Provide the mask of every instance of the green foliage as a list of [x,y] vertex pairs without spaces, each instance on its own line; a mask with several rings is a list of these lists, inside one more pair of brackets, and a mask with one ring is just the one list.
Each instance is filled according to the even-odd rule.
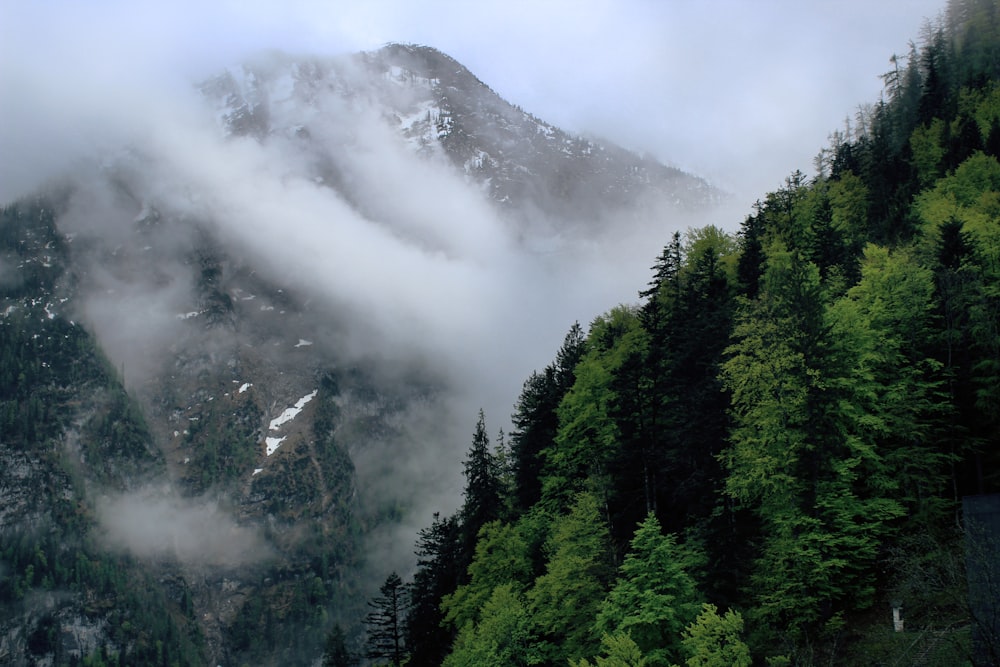
[[639,647],[626,632],[610,635],[606,634],[602,637],[601,646],[605,656],[597,656],[593,665],[585,658],[578,661],[569,660],[571,667],[645,667],[649,664],[643,656]]
[[[509,514],[480,534],[466,584],[446,599],[445,610],[459,629],[463,655],[472,656],[489,600],[500,590],[523,597],[534,661],[539,664],[606,665],[669,664],[865,664],[874,613],[893,595],[921,608],[919,619],[968,623],[960,565],[961,541],[948,530],[961,495],[1000,491],[1000,112],[1000,14],[991,0],[952,0],[942,19],[929,23],[906,57],[892,57],[883,100],[860,108],[819,156],[819,175],[811,181],[798,171],[756,204],[735,239],[715,227],[675,234],[658,255],[640,306],[620,305],[594,320],[585,339],[577,327],[556,362],[527,380],[517,407],[512,448],[516,502],[504,506]],[[877,660],[906,662],[904,642],[881,641]],[[704,553],[707,565],[697,568],[684,554]],[[610,564],[625,553],[617,574]]]
[[839,348],[852,360],[849,375],[844,379],[842,393],[852,398],[858,435],[870,440],[879,447],[885,467],[868,469],[867,486],[891,490],[915,512],[939,512],[945,509],[935,499],[942,495],[948,457],[933,445],[935,425],[942,417],[943,384],[939,374],[942,365],[929,355],[928,342],[933,336],[934,296],[933,273],[917,263],[912,252],[902,249],[894,251],[870,245],[865,252],[860,282],[830,309],[831,332]]
[[684,270],[690,271],[696,263],[696,258],[710,256],[716,257],[722,267],[721,271],[728,283],[735,283],[737,278],[739,247],[737,239],[722,229],[713,225],[708,225],[701,228],[689,228],[684,236],[683,255],[686,260]]
[[545,573],[537,579],[533,588],[529,590],[527,596],[535,633],[539,638],[538,651],[549,664],[593,654],[597,646],[597,637],[591,632],[591,626],[613,575],[608,529],[601,516],[596,498],[591,493],[581,493],[577,497],[568,514],[554,520],[547,548],[548,556]]
[[[751,580],[754,619],[788,631],[794,638],[834,619],[838,608],[863,608],[871,604],[874,591],[870,582],[880,542],[903,511],[894,493],[897,481],[875,443],[884,417],[876,399],[885,393],[872,374],[873,357],[880,351],[870,328],[854,316],[845,327],[848,301],[825,311],[816,268],[777,247],[771,251],[760,299],[736,327],[732,358],[724,367],[725,378],[733,393],[733,410],[737,421],[731,450],[727,454],[727,490],[736,499],[754,504],[766,531]],[[925,396],[931,391],[930,385],[923,385]]]
[[[618,425],[614,418],[615,402],[622,399],[620,394],[611,392],[611,380],[614,373],[639,357],[645,344],[643,331],[635,311],[624,306],[594,320],[587,338],[586,351],[574,369],[575,381],[560,403],[558,408],[559,428],[554,441],[540,453],[544,461],[543,501],[563,505],[584,488],[587,478],[598,479],[607,474],[607,467],[617,451]],[[635,393],[628,398],[641,401],[642,387],[633,387]]]
[[494,589],[482,607],[479,622],[468,620],[458,634],[453,651],[443,662],[443,667],[516,667],[535,664],[532,638],[530,634],[530,620],[522,597],[511,584],[503,584]]
[[723,384],[730,392],[735,423],[731,436],[731,447],[724,457],[729,472],[726,482],[728,493],[743,503],[763,499],[785,506],[799,490],[795,472],[803,451],[809,447],[809,392],[814,383],[815,371],[809,367],[810,358],[819,330],[820,287],[817,268],[778,246],[771,250],[759,300],[746,303],[733,332],[734,343],[728,350],[731,357],[722,367]]
[[681,630],[695,618],[699,605],[695,582],[687,570],[687,560],[679,549],[673,535],[662,535],[660,524],[652,513],[637,529],[615,585],[602,603],[594,627],[603,635],[628,634],[646,657],[649,665],[669,665],[671,660],[677,659]]
[[452,595],[445,595],[441,600],[441,607],[444,613],[443,621],[457,628],[463,628],[469,621],[476,622],[481,608],[490,597],[494,589],[501,585],[507,585],[514,591],[522,594],[532,580],[532,567],[526,542],[520,535],[517,527],[497,522],[487,523],[479,532],[474,557],[468,569],[469,583],[459,586]]
[[946,138],[945,129],[945,123],[939,118],[934,118],[929,125],[918,127],[911,136],[910,141],[913,168],[915,169],[919,186],[923,188],[931,185],[944,174],[944,160],[947,149],[945,143]]
[[685,664],[689,667],[750,667],[752,660],[749,648],[741,637],[743,629],[743,619],[739,613],[731,610],[720,616],[715,605],[704,604],[701,612],[697,617],[683,632],[682,646],[688,657]]

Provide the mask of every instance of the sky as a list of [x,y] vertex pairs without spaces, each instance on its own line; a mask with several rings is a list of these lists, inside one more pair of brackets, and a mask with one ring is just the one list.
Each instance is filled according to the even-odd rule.
[[369,0],[358,2],[323,0],[176,2],[44,0],[30,3],[0,0],[0,199],[8,200],[34,185],[33,177],[56,168],[67,152],[87,150],[133,122],[120,108],[141,108],[157,93],[169,98],[170,87],[187,85],[264,48],[332,55],[376,48],[391,41],[427,44],[450,54],[510,102],[570,132],[604,137],[704,177],[750,203],[776,187],[794,170],[812,171],[812,158],[860,103],[876,102],[891,54],[905,54],[925,19],[941,12],[945,0],[536,0],[431,1]]

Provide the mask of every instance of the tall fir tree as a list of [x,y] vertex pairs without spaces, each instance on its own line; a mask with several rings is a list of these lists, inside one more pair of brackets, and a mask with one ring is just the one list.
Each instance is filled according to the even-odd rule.
[[595,625],[596,632],[603,635],[626,633],[635,641],[651,667],[668,667],[680,657],[681,630],[695,619],[701,604],[694,580],[686,568],[690,565],[677,547],[676,540],[672,535],[663,535],[655,515],[650,513],[635,532],[615,585],[601,605]]
[[525,512],[541,498],[542,485],[540,478],[541,465],[540,452],[554,441],[558,427],[557,407],[575,381],[575,369],[583,354],[585,343],[585,336],[579,323],[574,323],[566,335],[553,363],[549,364],[542,372],[533,372],[525,383],[516,405],[512,419],[515,429],[511,435],[511,463],[514,491],[513,505],[520,512]]
[[503,508],[502,485],[497,465],[487,433],[484,412],[480,410],[468,456],[463,465],[465,478],[464,501],[460,513],[462,534],[466,557],[463,563],[468,563],[474,551],[476,538],[481,528],[489,522],[499,519]]
[[598,500],[591,493],[580,493],[576,497],[568,514],[555,519],[547,546],[548,557],[545,574],[539,577],[527,595],[539,657],[547,665],[562,665],[569,659],[578,659],[596,652],[599,638],[592,630],[592,622],[614,576],[609,530],[601,515]]
[[436,512],[431,526],[420,530],[416,548],[417,568],[409,588],[409,602],[404,630],[406,647],[409,653],[409,665],[416,667],[434,667],[441,664],[454,639],[454,632],[442,623],[443,617],[440,606],[442,598],[454,592],[458,586],[461,573],[456,565],[462,561],[462,546],[459,525],[456,517],[441,518]]
[[406,656],[404,632],[404,623],[408,601],[404,583],[396,572],[391,572],[379,590],[379,594],[367,603],[373,610],[364,618],[367,629],[367,657],[376,660],[387,660],[392,667],[401,667],[404,663]]

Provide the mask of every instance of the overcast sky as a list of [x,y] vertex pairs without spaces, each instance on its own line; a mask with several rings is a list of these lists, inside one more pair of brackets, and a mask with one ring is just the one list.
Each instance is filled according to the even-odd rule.
[[0,181],[0,197],[10,198],[36,165],[41,172],[59,158],[57,146],[104,132],[99,119],[112,116],[106,105],[138,105],[148,86],[175,85],[210,74],[254,51],[269,48],[330,55],[375,48],[390,41],[428,44],[453,56],[504,97],[541,118],[573,132],[603,136],[703,176],[750,201],[775,188],[793,169],[811,170],[812,157],[859,103],[876,101],[890,54],[906,52],[909,40],[918,38],[921,22],[940,13],[945,0],[497,0],[461,1],[369,0],[354,2],[315,0],[189,2],[0,0]]

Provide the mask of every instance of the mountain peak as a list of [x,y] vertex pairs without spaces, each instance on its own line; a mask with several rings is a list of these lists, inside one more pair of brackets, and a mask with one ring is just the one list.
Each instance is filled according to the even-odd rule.
[[700,208],[720,201],[723,194],[699,178],[607,142],[573,135],[532,115],[501,97],[460,62],[434,47],[391,42],[376,50],[344,59],[301,59],[272,57],[236,68],[201,87],[207,96],[215,100],[227,132],[265,139],[276,135],[317,136],[317,125],[331,122],[337,105],[366,103],[375,108],[367,110],[384,119],[418,153],[443,156],[469,180],[479,185],[497,205],[526,225],[528,217],[543,217],[550,226],[581,225],[598,228],[621,210],[662,203],[685,209]]

